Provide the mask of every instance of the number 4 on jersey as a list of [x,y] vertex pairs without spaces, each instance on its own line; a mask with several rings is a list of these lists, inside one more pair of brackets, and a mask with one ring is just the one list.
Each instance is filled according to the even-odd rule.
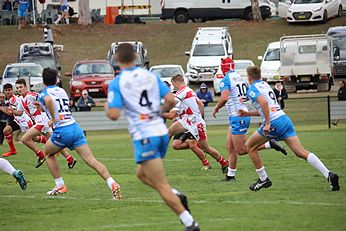
[[139,100],[139,105],[143,107],[149,107],[147,108],[151,109],[152,102],[149,101],[147,90],[145,90],[141,93],[140,102]]

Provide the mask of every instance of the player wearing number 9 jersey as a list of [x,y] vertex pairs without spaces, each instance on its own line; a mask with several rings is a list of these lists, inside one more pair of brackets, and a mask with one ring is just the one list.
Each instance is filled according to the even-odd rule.
[[250,185],[250,190],[257,191],[264,187],[265,188],[270,187],[272,183],[268,177],[262,164],[258,154],[257,147],[272,138],[284,141],[295,154],[297,156],[305,160],[319,171],[329,182],[332,191],[337,191],[340,189],[337,175],[329,170],[316,155],[306,150],[300,142],[298,137],[295,132],[294,127],[290,119],[281,109],[276,99],[273,91],[267,83],[261,80],[261,69],[255,66],[247,69],[249,82],[251,85],[247,94],[256,107],[257,111],[247,112],[241,109],[238,113],[242,116],[256,115],[261,115],[264,124],[256,131],[253,134],[249,139],[246,144],[249,151],[249,155],[253,162],[260,178],[254,184]]

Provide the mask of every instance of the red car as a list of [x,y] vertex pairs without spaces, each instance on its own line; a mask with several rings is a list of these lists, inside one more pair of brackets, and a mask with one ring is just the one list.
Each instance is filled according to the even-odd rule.
[[108,86],[112,80],[115,76],[114,70],[107,60],[87,60],[85,61],[80,61],[76,63],[73,69],[73,73],[65,73],[65,76],[72,76],[70,83],[70,94],[72,99],[77,100],[81,97],[83,90],[87,90],[90,96],[95,97],[107,97],[108,90]]

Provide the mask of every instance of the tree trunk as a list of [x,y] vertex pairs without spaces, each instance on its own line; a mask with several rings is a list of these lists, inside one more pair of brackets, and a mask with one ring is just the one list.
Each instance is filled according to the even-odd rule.
[[83,25],[81,26],[86,26],[92,24],[91,16],[90,13],[89,4],[89,0],[79,0],[79,15],[78,24]]
[[263,20],[260,9],[259,5],[259,1],[257,0],[251,0],[252,10],[253,15],[253,19],[258,22],[264,21]]

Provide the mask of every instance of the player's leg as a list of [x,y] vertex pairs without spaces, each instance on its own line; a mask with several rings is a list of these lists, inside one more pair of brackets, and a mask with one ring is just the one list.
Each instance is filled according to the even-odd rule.
[[22,190],[25,190],[27,186],[27,183],[23,174],[21,170],[16,170],[10,163],[10,162],[2,158],[0,158],[0,169],[1,169],[10,175],[12,175],[16,180],[19,184]]
[[202,169],[205,170],[211,169],[211,165],[205,155],[202,149],[200,147],[199,149],[198,142],[194,139],[188,139],[186,142],[188,143],[189,147],[200,160],[202,164]]
[[69,17],[68,10],[67,10],[65,11],[64,12],[64,16],[66,25],[67,24],[69,24]]
[[214,148],[209,145],[207,137],[204,137],[204,139],[199,141],[198,140],[198,144],[202,150],[212,156],[220,165],[223,173],[226,174],[228,170],[228,165],[229,165],[227,160]]
[[189,145],[188,143],[183,141],[181,138],[185,133],[181,134],[175,135],[174,136],[172,144],[172,148],[175,150],[182,150],[189,149]]
[[295,135],[296,136],[292,136],[284,138],[284,141],[295,154],[297,156],[305,160],[311,165],[315,168],[330,182],[332,191],[339,191],[340,188],[338,180],[338,175],[337,175],[329,170],[323,163],[315,154],[308,151],[304,148],[300,142],[299,138]]
[[234,144],[232,140],[232,135],[230,130],[232,129],[228,128],[227,132],[226,143],[226,147],[229,157],[229,163],[228,170],[225,176],[224,181],[234,181],[236,180],[235,176],[236,170],[237,165],[238,155],[235,150]]
[[27,130],[25,134],[23,135],[21,140],[23,144],[25,144],[28,148],[32,150],[38,158],[37,164],[36,167],[37,168],[41,166],[45,160],[45,155],[36,145],[33,140],[33,138],[39,135],[40,135],[43,125],[36,124],[36,125]]
[[187,131],[182,125],[179,121],[175,121],[169,128],[169,138],[170,138],[175,135],[183,133]]
[[3,157],[7,157],[11,155],[15,155],[17,152],[15,146],[14,147],[13,137],[12,133],[14,129],[11,127],[14,127],[15,129],[19,129],[19,128],[18,124],[13,121],[12,121],[4,128],[3,132],[6,140],[9,146],[10,150],[5,153],[2,154]]

